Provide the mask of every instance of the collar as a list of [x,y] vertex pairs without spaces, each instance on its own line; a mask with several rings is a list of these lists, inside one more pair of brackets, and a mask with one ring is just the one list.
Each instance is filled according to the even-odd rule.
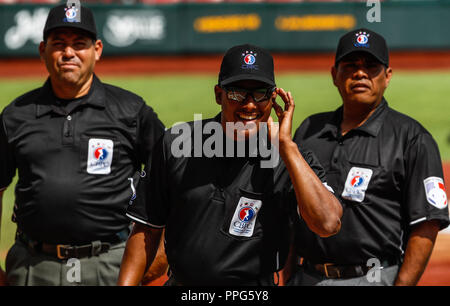
[[[376,137],[381,129],[388,104],[384,97],[377,107],[373,114],[369,117],[365,123],[361,126],[352,130],[353,131],[360,131],[368,134],[374,137]],[[319,132],[319,137],[325,136],[328,133],[332,134],[334,138],[338,138],[340,130],[340,124],[342,120],[343,112],[343,105],[335,111],[329,121],[324,125],[323,129]]]
[[[53,111],[53,107],[51,106],[56,106],[57,97],[54,94],[51,83],[50,78],[48,78],[42,87],[37,97],[35,102],[36,106],[36,117],[40,117],[44,115]],[[104,108],[105,106],[105,90],[102,84],[94,73],[92,83],[88,93],[79,105],[85,105],[87,104],[95,107]]]

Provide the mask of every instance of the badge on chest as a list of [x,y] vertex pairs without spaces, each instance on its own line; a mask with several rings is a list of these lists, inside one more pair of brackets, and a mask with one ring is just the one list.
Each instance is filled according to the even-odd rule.
[[236,236],[249,237],[253,235],[255,225],[258,213],[261,208],[262,204],[262,200],[257,200],[244,197],[241,197],[236,208],[232,219],[230,224],[229,233]]
[[113,151],[114,145],[113,141],[108,139],[93,139],[89,139],[88,147],[87,168],[87,172],[90,174],[104,174],[102,175],[110,174],[113,155]]
[[352,167],[349,172],[346,179],[344,189],[342,194],[342,198],[353,201],[360,202],[364,200],[366,191],[373,173],[372,169],[356,167]]

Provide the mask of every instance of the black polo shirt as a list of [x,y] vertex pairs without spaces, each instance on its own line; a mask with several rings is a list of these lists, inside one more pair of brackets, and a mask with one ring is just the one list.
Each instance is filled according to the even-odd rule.
[[126,228],[130,221],[124,215],[132,191],[128,178],[141,169],[142,163],[146,162],[154,144],[164,131],[164,127],[151,108],[139,96],[114,86],[103,84],[95,75],[88,96],[72,101],[60,101],[54,96],[49,79],[41,88],[29,92],[18,98],[4,109],[1,115],[0,138],[0,189],[9,185],[18,169],[18,180],[15,192],[14,218],[20,229],[34,240],[50,243],[65,243],[76,244],[105,239]]
[[[164,136],[155,147],[150,175],[145,176],[139,183],[136,201],[128,207],[127,214],[133,220],[157,228],[165,228],[166,252],[171,270],[177,281],[187,285],[237,285],[253,281],[280,269],[284,264],[289,246],[290,232],[290,218],[294,210],[297,217],[295,195],[286,169],[281,159],[276,168],[262,168],[260,157],[175,157],[171,150],[172,145],[179,136],[189,138],[192,153],[194,144],[194,132],[183,136],[172,134],[173,128],[165,132]],[[319,177],[324,181],[324,172],[312,154],[308,152],[302,154]],[[220,113],[216,118],[202,121],[203,126],[213,120],[220,123]],[[189,123],[192,132],[193,122]]]
[[412,226],[426,220],[439,220],[442,229],[449,224],[448,211],[443,182],[443,173],[440,156],[437,145],[430,134],[415,120],[388,107],[384,98],[371,117],[361,126],[341,136],[340,125],[342,118],[342,107],[333,112],[317,114],[306,119],[297,130],[294,139],[301,148],[312,150],[326,170],[328,184],[332,187],[343,206],[342,228],[337,235],[327,238],[321,238],[315,235],[301,222],[296,223],[296,246],[298,254],[315,263],[365,264],[369,258],[377,258],[381,260],[397,260],[401,258],[406,247],[406,242]]

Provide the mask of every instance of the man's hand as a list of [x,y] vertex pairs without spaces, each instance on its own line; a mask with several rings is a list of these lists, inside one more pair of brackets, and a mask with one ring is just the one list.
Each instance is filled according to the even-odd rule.
[[127,242],[120,270],[118,284],[122,286],[136,286],[140,284],[144,277],[147,270],[153,262],[156,256],[163,230],[151,228],[145,225],[135,223],[133,230]]
[[[278,141],[271,141],[276,145],[279,143],[281,145],[292,141],[292,137],[291,133],[292,129],[292,122],[295,106],[294,100],[290,92],[286,92],[281,88],[277,88],[272,97],[273,107],[278,118],[278,125],[276,125],[271,117],[269,117],[268,122],[269,135],[272,140],[276,137],[278,137]],[[281,97],[285,105],[284,109],[277,103],[275,99],[278,94]]]
[[425,269],[432,252],[439,229],[439,221],[435,220],[423,222],[415,226],[410,235],[405,253],[404,260],[394,285],[398,286],[404,285],[409,286],[414,286],[417,284]]

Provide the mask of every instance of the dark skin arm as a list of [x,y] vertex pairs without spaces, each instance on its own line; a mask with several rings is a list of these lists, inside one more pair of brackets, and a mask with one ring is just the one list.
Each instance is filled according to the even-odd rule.
[[168,267],[167,256],[166,258],[164,243],[164,230],[161,236],[160,242],[155,258],[145,274],[143,278],[141,283],[143,286],[152,284],[150,283],[167,273]]
[[340,202],[336,199],[332,193],[327,190],[315,173],[304,159],[299,150],[297,144],[293,142],[291,134],[292,126],[292,120],[295,106],[294,101],[290,92],[286,93],[283,89],[277,88],[276,93],[281,97],[285,104],[284,110],[275,101],[275,97],[273,97],[273,106],[278,117],[279,121],[279,130],[274,126],[272,118],[268,119],[270,135],[274,135],[279,134],[279,151],[289,173],[295,192],[298,207],[301,215],[310,229],[321,237],[328,237],[335,234],[340,230],[341,224],[340,219],[343,212]]
[[432,252],[439,229],[439,221],[435,220],[420,223],[413,228],[408,241],[403,263],[400,269],[394,284],[397,286],[416,286],[425,269]]
[[[152,272],[148,273],[147,271],[154,261],[157,254],[163,232],[163,229],[157,229],[148,227],[148,226],[136,223],[126,245],[125,252],[123,257],[119,276],[118,285],[125,286],[137,286],[142,282],[144,277],[153,274]],[[149,281],[147,277],[145,281]]]

